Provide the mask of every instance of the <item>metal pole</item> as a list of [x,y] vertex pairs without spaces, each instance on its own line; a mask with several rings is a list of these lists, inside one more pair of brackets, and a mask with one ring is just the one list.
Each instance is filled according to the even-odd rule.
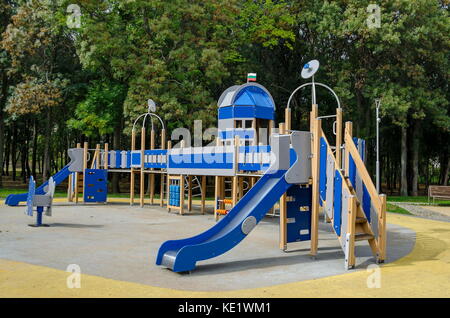
[[381,101],[380,99],[376,99],[375,101],[376,105],[376,188],[378,195],[380,192],[380,171],[379,152],[379,124],[381,120],[380,121],[379,114],[379,109]]
[[312,76],[312,104],[315,105],[316,105],[316,89],[315,85],[314,76]]

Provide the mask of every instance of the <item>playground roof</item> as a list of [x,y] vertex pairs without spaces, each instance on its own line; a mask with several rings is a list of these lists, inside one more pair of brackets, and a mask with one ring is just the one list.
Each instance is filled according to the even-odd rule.
[[270,108],[275,109],[275,104],[273,99],[271,95],[267,89],[263,86],[259,84],[255,83],[248,83],[246,84],[233,86],[224,91],[219,99],[218,103],[218,107],[237,106],[269,107]]

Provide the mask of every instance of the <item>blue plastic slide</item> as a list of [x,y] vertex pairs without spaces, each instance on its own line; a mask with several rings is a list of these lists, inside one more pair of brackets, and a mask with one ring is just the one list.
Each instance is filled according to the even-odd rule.
[[[27,200],[28,193],[23,193],[21,194],[11,194],[7,196],[5,203],[6,204],[10,206],[16,206],[21,202],[26,202]],[[52,176],[55,183],[55,185],[58,185],[62,182],[69,176],[71,172],[69,169],[70,163],[67,165],[62,169],[54,175]],[[42,195],[46,193],[44,189],[48,186],[48,181],[46,181],[40,186],[36,189],[35,194]]]
[[220,255],[228,251],[234,247],[247,236],[247,235],[273,206],[279,199],[293,184],[288,184],[285,178],[287,170],[276,170],[265,174],[255,185],[251,190],[249,190],[230,212],[220,221],[208,230],[196,236],[187,239],[177,240],[173,240],[163,243],[159,250],[156,263],[158,265],[162,265],[171,269],[175,272],[182,272],[194,270],[197,261],[209,259]]

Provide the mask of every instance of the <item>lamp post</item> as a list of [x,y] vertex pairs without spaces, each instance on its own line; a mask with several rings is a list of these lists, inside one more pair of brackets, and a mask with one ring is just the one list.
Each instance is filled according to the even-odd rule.
[[379,125],[381,121],[381,119],[379,116],[379,111],[381,103],[381,99],[380,98],[376,99],[375,98],[376,112],[376,188],[378,195],[380,192],[380,170],[379,151]]

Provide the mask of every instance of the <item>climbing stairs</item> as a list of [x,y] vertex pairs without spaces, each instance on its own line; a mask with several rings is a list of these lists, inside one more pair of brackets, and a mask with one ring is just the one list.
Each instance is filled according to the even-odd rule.
[[[385,224],[385,197],[378,195],[365,167],[363,161],[351,135],[346,130],[344,149],[344,157],[342,167],[336,160],[334,151],[321,130],[320,157],[320,196],[323,209],[340,242],[345,255],[345,266],[349,269],[355,267],[355,242],[367,241],[376,260],[380,263],[385,260],[385,241],[386,237]],[[355,182],[357,175],[359,183]],[[331,201],[327,202],[328,195]],[[355,189],[356,185],[360,189]]]

